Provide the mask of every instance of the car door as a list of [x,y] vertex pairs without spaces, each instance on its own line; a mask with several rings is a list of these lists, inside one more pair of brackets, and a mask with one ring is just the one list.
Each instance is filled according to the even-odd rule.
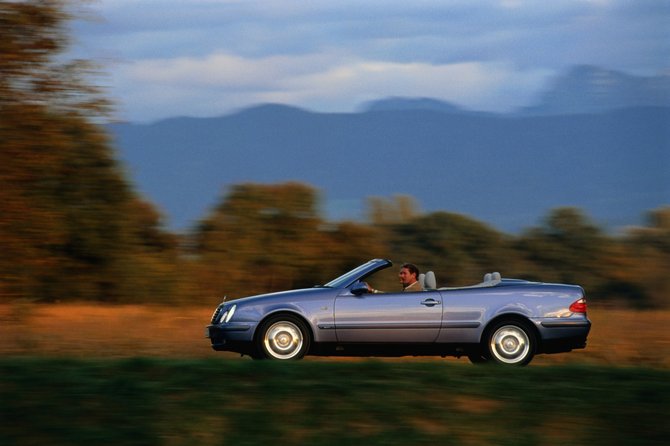
[[438,343],[478,343],[485,327],[485,314],[498,302],[507,300],[500,294],[496,294],[485,288],[473,288],[469,289],[441,290],[443,312],[442,329],[439,336]]
[[337,338],[339,342],[354,343],[427,343],[434,342],[439,335],[442,317],[442,302],[439,292],[431,291],[400,293],[363,294],[358,296],[352,294],[347,291],[336,298],[334,313]]

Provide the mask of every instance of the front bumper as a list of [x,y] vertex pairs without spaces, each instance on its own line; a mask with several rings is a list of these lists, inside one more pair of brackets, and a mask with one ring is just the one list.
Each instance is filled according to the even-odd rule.
[[205,337],[210,339],[213,349],[219,351],[240,351],[240,346],[247,344],[251,344],[252,340],[252,325],[243,323],[228,323],[226,324],[214,324],[208,325],[205,329]]

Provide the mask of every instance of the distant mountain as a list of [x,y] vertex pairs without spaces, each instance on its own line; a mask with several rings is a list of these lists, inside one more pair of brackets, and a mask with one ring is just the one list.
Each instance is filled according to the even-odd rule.
[[109,126],[123,158],[140,191],[164,210],[173,229],[186,229],[202,218],[218,202],[228,186],[249,181],[266,183],[299,180],[322,190],[326,215],[332,219],[361,217],[365,197],[409,194],[417,198],[425,211],[445,210],[467,214],[510,233],[538,223],[538,218],[557,206],[580,206],[600,223],[615,227],[639,222],[644,212],[670,203],[670,107],[638,107],[588,114],[537,116],[482,115],[400,107],[382,110],[372,107],[364,113],[316,113],[279,105],[265,105],[218,118],[177,118],[144,125],[126,123]]
[[366,103],[362,108],[362,112],[413,110],[427,110],[450,113],[466,113],[466,110],[458,106],[445,101],[429,98],[392,97]]
[[574,67],[566,73],[559,76],[552,82],[547,90],[543,92],[537,104],[521,111],[532,115],[593,113],[632,107],[649,106],[670,106],[670,78],[668,74],[650,77],[641,77],[591,66],[584,65]]

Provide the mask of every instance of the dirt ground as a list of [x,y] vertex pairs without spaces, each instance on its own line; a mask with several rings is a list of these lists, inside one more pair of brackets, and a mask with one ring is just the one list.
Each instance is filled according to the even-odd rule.
[[[213,352],[203,330],[211,317],[215,305],[208,307],[171,307],[140,305],[112,306],[89,304],[55,304],[49,305],[14,304],[0,306],[0,356],[48,356],[71,357],[137,357],[210,358],[237,357],[237,354]],[[608,365],[645,366],[670,369],[670,310],[656,311],[636,311],[620,309],[590,309],[588,313],[593,325],[586,349],[554,355],[540,355],[534,359],[533,364],[582,363]],[[449,358],[445,360],[467,363],[467,359]]]

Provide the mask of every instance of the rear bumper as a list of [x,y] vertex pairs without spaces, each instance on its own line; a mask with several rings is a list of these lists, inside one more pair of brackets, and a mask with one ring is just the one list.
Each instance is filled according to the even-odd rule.
[[587,342],[587,338],[591,328],[591,322],[586,318],[581,319],[557,319],[545,320],[539,323],[539,329],[541,333],[542,341],[540,347],[542,353],[553,353],[566,352],[575,349],[582,349],[586,347]]

